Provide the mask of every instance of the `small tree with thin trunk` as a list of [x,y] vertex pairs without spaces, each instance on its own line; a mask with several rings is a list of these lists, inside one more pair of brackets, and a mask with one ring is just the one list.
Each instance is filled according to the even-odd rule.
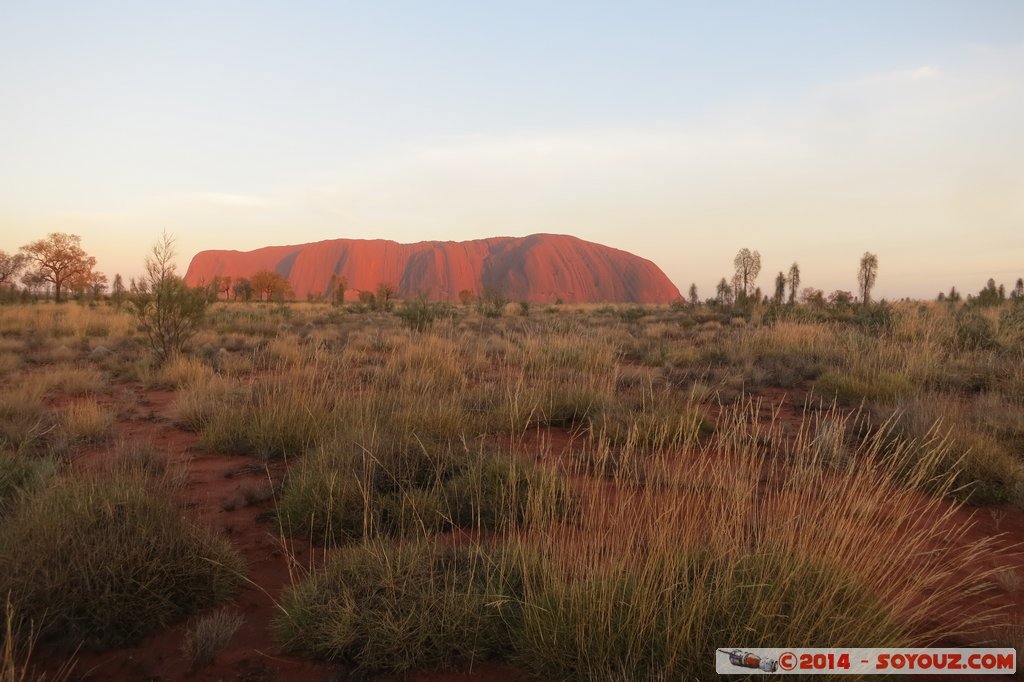
[[30,286],[53,284],[56,302],[61,302],[62,293],[69,285],[83,282],[88,280],[96,261],[95,257],[89,256],[81,246],[80,236],[62,233],[51,233],[45,238],[20,247],[29,264],[29,271],[25,276],[25,283]]
[[860,261],[860,266],[858,276],[858,281],[862,304],[866,306],[870,304],[871,290],[876,282],[878,267],[878,259],[876,255],[869,252],[865,252]]
[[209,303],[207,290],[203,288],[191,288],[175,272],[174,259],[174,238],[164,233],[145,261],[146,275],[134,284],[130,301],[132,310],[158,361],[163,362],[180,352],[195,333],[205,314]]
[[83,282],[83,289],[87,291],[94,300],[99,300],[102,296],[108,285],[108,281],[106,275],[95,271],[90,273],[88,277]]
[[760,253],[743,247],[734,258],[735,275],[734,280],[734,288],[738,300],[744,300],[750,296],[754,283],[759,274],[761,267]]
[[689,301],[691,305],[698,305],[699,303],[698,289],[695,283],[691,283],[689,290]]
[[394,286],[386,282],[382,282],[378,284],[376,292],[376,301],[379,308],[385,311],[390,311],[394,305],[393,302],[396,290]]
[[120,310],[123,305],[124,304],[127,292],[121,275],[117,273],[114,278],[111,289],[111,302],[117,310]]
[[789,270],[787,280],[789,291],[788,304],[795,304],[797,299],[797,294],[799,290],[801,281],[800,270],[798,263],[794,261]]
[[773,303],[780,306],[784,300],[787,280],[785,274],[780,271],[775,280],[775,289],[773,299]]
[[731,305],[733,301],[733,289],[729,284],[725,277],[722,277],[716,288],[716,299],[719,305],[726,306]]
[[240,278],[232,284],[232,293],[235,299],[235,300],[250,301],[253,294],[253,286],[249,279],[244,278]]
[[336,274],[332,276],[329,287],[330,289],[329,294],[333,305],[344,305],[345,299],[345,295],[348,285],[347,277]]

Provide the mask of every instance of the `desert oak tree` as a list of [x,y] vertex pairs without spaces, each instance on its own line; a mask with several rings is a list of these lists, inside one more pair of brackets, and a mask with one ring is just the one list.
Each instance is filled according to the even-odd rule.
[[737,254],[734,259],[736,291],[736,296],[745,298],[750,295],[752,287],[760,272],[761,266],[761,259],[758,251],[752,251],[747,248],[742,248]]
[[90,256],[82,249],[80,236],[62,233],[51,233],[45,238],[20,247],[28,263],[29,269],[23,279],[26,284],[33,285],[48,283],[53,284],[56,301],[60,302],[62,291],[70,285],[88,282],[96,261],[95,257]]
[[866,307],[870,302],[870,294],[876,280],[878,268],[878,259],[876,255],[869,252],[865,252],[860,261],[858,277],[858,283],[862,302]]

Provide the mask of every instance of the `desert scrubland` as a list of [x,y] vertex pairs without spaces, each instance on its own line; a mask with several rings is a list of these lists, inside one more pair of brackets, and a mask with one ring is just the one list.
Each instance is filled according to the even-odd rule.
[[346,679],[346,674],[427,679],[566,680],[713,679],[716,646],[1019,645],[1024,631],[1019,543],[1024,527],[1024,305],[1014,300],[988,307],[958,303],[632,306],[439,304],[414,299],[385,310],[360,304],[214,303],[183,350],[160,360],[132,314],[110,302],[0,305],[0,585],[5,617],[2,679]]

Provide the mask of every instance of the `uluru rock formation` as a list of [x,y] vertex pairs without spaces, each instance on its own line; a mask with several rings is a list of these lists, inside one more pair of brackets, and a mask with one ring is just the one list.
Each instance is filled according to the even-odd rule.
[[537,234],[524,237],[501,237],[460,242],[431,241],[405,244],[387,240],[338,239],[291,246],[272,246],[250,251],[209,250],[198,253],[192,260],[185,277],[190,285],[209,283],[215,276],[238,278],[249,277],[261,270],[274,270],[288,279],[297,298],[327,294],[334,274],[348,279],[348,298],[355,298],[360,291],[374,291],[381,282],[395,286],[399,297],[408,298],[426,291],[433,299],[456,300],[463,289],[478,295],[487,290],[499,291],[510,299],[532,301],[665,303],[681,298],[678,290],[654,263],[630,253],[565,235]]

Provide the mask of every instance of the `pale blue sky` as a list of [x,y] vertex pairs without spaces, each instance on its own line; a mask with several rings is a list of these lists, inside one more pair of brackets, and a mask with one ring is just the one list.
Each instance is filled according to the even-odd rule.
[[976,291],[990,274],[1010,284],[1024,269],[1024,2],[479,3],[125,2],[25,3],[0,1],[0,249],[10,251],[50,230],[78,232],[105,272],[135,274],[149,245],[164,228],[178,236],[182,268],[200,248],[248,248],[331,238],[458,239],[542,231],[568,233],[638,253],[657,262],[682,290],[693,280],[707,295],[741,246],[761,250],[765,289],[776,272],[798,259],[807,285],[853,290],[858,257],[867,249],[879,254],[881,296],[929,296],[952,285]]

